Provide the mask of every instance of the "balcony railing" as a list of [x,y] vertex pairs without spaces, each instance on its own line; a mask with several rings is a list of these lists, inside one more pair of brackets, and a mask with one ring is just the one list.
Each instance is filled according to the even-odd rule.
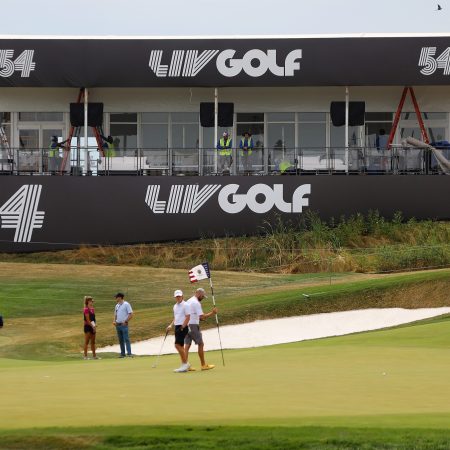
[[[232,163],[229,169],[224,172],[218,172],[220,156],[216,150],[210,148],[198,149],[148,149],[144,148],[115,149],[115,156],[101,156],[97,148],[81,149],[72,149],[69,157],[64,158],[64,152],[60,148],[55,156],[48,149],[0,149],[0,175],[66,175],[81,176],[136,175],[140,176],[153,175],[177,175],[181,176],[216,175],[283,175],[324,174],[439,174],[437,161],[429,150],[398,146],[388,150],[365,147],[352,147],[348,149],[336,147],[304,148],[255,148],[250,155],[246,155],[239,149],[232,149]],[[450,149],[443,152],[450,160]]]

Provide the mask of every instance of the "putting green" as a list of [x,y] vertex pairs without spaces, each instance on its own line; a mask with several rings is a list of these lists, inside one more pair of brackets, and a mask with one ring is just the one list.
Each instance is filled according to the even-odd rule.
[[[107,359],[95,361],[41,362],[0,359],[0,384],[3,388],[0,405],[1,429],[62,426],[85,427],[124,425],[188,424],[193,425],[309,425],[450,428],[450,384],[447,379],[450,372],[450,321],[445,318],[395,329],[279,346],[225,352],[226,367],[221,366],[220,352],[207,353],[207,361],[218,365],[213,371],[175,374],[171,371],[179,362],[175,356],[161,357],[158,368],[152,370],[153,358]],[[191,355],[191,362],[197,363],[197,355]]]

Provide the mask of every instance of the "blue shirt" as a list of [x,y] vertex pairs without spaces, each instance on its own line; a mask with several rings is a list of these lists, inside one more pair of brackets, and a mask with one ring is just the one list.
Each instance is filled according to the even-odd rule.
[[118,323],[122,323],[127,321],[128,319],[128,315],[133,312],[131,306],[128,302],[124,301],[123,303],[117,303],[115,307],[115,322]]

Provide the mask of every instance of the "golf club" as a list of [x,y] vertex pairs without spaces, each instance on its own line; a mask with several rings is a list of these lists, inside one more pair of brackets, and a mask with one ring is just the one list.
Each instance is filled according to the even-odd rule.
[[169,330],[166,330],[166,332],[160,349],[155,362],[152,366],[152,368],[156,368],[159,361],[160,356],[162,352],[163,347],[166,339],[169,332]]

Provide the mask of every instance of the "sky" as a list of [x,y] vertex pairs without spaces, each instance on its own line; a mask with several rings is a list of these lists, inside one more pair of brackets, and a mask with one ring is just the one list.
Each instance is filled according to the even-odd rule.
[[[277,35],[383,33],[450,33],[450,0],[379,0],[375,1],[359,0],[192,0],[57,0],[0,0],[0,9],[2,17],[1,35],[48,35],[103,36],[107,35],[124,36],[200,36],[223,35]],[[443,9],[437,12],[438,3]]]

